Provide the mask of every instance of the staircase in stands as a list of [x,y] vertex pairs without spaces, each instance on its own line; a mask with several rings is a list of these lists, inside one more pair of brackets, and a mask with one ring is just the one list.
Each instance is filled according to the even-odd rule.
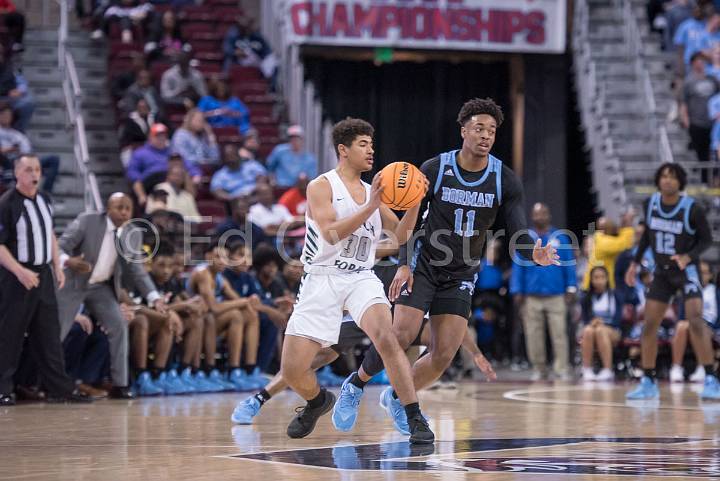
[[[40,155],[55,154],[60,156],[60,173],[53,191],[56,226],[59,232],[84,209],[84,185],[77,169],[71,132],[66,129],[67,112],[62,85],[62,78],[57,65],[58,53],[57,49],[58,33],[56,28],[29,28],[25,37],[26,48],[21,61],[22,70],[37,104],[28,133],[34,151]],[[106,84],[105,48],[91,42],[86,32],[76,30],[69,33],[68,46],[75,59],[80,85],[84,94],[83,108],[92,170],[96,173],[103,201],[111,192],[128,190],[119,156],[119,150],[114,120],[109,113],[111,106]]]

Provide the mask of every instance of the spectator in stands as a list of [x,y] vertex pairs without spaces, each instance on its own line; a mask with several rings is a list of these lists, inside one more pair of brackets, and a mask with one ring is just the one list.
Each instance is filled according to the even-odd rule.
[[74,323],[68,335],[63,342],[65,365],[66,371],[76,383],[79,391],[94,399],[101,399],[109,396],[106,390],[93,387],[100,384],[110,359],[107,335],[86,315],[81,312],[76,315]]
[[14,117],[13,127],[22,132],[26,131],[35,108],[35,103],[31,96],[23,92],[18,84],[15,70],[13,64],[6,55],[5,48],[0,45],[0,102],[8,103],[11,107],[13,111]]
[[691,0],[671,0],[663,6],[662,20],[660,24],[656,20],[655,25],[662,27],[663,33],[663,48],[668,51],[673,44],[673,40],[680,25],[689,18],[691,18],[693,10]]
[[691,140],[691,146],[698,156],[698,160],[705,162],[709,161],[712,122],[708,110],[709,99],[720,91],[720,82],[706,73],[706,56],[701,52],[695,52],[691,58],[691,70],[685,80],[682,101],[680,108],[680,119],[682,126],[688,130]]
[[199,99],[207,95],[207,88],[202,73],[190,66],[190,56],[186,53],[180,54],[176,64],[172,67],[164,72],[161,78],[160,89],[161,97],[166,104],[183,106],[188,109],[193,108]]
[[[223,275],[228,263],[228,249],[221,245],[210,245],[206,252],[206,263],[195,268],[189,280],[189,293],[201,295],[212,315],[206,318],[205,347],[205,361],[209,379],[229,389],[244,390],[252,389],[262,381],[254,372],[257,361],[259,329],[259,321],[256,309],[260,303],[258,296],[241,297]],[[228,346],[228,364],[223,374],[215,367],[216,361],[217,339],[221,334],[226,338]],[[252,366],[252,375],[241,370],[241,356],[244,346],[246,363]]]
[[720,31],[717,30],[720,28],[720,14],[716,11],[714,11],[707,21],[705,29],[703,34],[699,41],[697,48],[698,51],[701,51],[705,54],[706,58],[710,58],[713,47],[720,43]]
[[[706,329],[712,332],[711,336],[716,337],[720,332],[720,322],[718,322],[718,308],[720,304],[720,293],[715,282],[715,275],[709,264],[705,261],[700,261],[700,267],[701,281],[703,289],[703,318],[706,323]],[[670,372],[670,382],[684,382],[683,360],[688,341],[688,336],[694,352],[698,352],[696,345],[699,349],[701,340],[696,338],[693,331],[689,329],[690,323],[686,320],[681,320],[676,323],[674,336],[671,341],[672,347],[672,366]],[[695,372],[689,378],[690,382],[699,383],[704,382],[706,372],[702,364],[698,362]]]
[[157,188],[168,192],[167,203],[167,210],[178,213],[183,216],[186,220],[193,220],[198,221],[200,216],[194,196],[185,189],[187,178],[187,172],[182,162],[173,162],[169,164],[166,181],[156,186]]
[[258,131],[254,128],[250,128],[246,133],[243,139],[242,143],[242,147],[249,151],[252,159],[263,165],[264,165],[264,161],[260,158],[259,154],[260,146],[260,139]]
[[148,41],[145,45],[144,50],[149,63],[157,61],[174,61],[182,52],[188,52],[191,48],[182,35],[181,23],[173,10],[167,10],[152,24],[149,35]]
[[115,22],[120,23],[121,33],[121,39],[122,43],[129,44],[133,43],[133,25],[139,25],[143,30],[147,30],[147,26],[153,16],[154,7],[148,0],[118,0],[105,10],[98,13],[95,18],[95,24],[99,27],[94,30],[91,36],[94,39],[99,40],[105,35],[109,35],[111,25]]
[[267,41],[253,26],[253,21],[249,16],[242,15],[237,17],[236,23],[227,31],[223,42],[224,62],[226,73],[230,66],[236,64],[255,67],[260,69],[264,77],[270,80],[272,89],[275,91],[278,62]]
[[[0,159],[2,171],[2,180],[3,184],[8,185],[14,181],[14,161],[22,155],[31,153],[33,149],[27,136],[21,132],[12,128],[13,113],[11,108],[6,104],[0,104]],[[47,193],[52,193],[53,187],[59,171],[60,158],[56,155],[47,155],[39,158],[41,164],[43,179],[42,190]]]
[[267,237],[276,237],[282,226],[286,231],[291,230],[304,225],[304,216],[293,216],[286,207],[275,202],[272,186],[265,184],[258,184],[256,190],[256,195],[258,202],[250,207],[248,219],[262,228]]
[[[143,144],[147,141],[150,130],[158,121],[144,98],[138,98],[134,109],[123,122],[120,134],[120,144],[122,148],[130,146],[131,148]],[[129,162],[129,154],[127,159]],[[127,166],[127,161],[124,165]]]
[[152,114],[145,98],[141,98],[137,101],[135,109],[124,120],[120,130],[120,138],[121,154],[120,156],[123,166],[127,169],[132,154],[135,149],[146,142],[152,126],[160,121]]
[[25,29],[26,23],[25,16],[17,10],[12,0],[2,0],[0,3],[0,16],[2,16],[4,24],[10,38],[10,51],[14,53],[24,50],[23,43]]
[[263,165],[251,158],[251,153],[244,148],[238,149],[234,144],[226,144],[223,149],[224,166],[213,174],[210,186],[210,190],[217,199],[224,201],[231,201],[237,197],[250,195],[255,189],[258,178],[267,178],[267,172]]
[[160,188],[158,183],[148,195],[145,210],[145,211],[150,221],[150,215],[159,211],[168,211],[167,203],[169,194],[167,190]]
[[196,109],[191,109],[185,116],[182,126],[176,130],[172,138],[172,151],[182,156],[186,163],[196,166],[207,164],[217,164],[219,160],[219,149],[215,135],[211,127],[205,120],[203,113]]
[[237,127],[239,132],[244,136],[250,128],[250,113],[247,107],[240,99],[235,96],[231,95],[229,87],[225,81],[220,80],[216,80],[211,84],[209,95],[202,97],[198,104],[198,109],[204,113],[209,124],[213,127]]
[[[632,225],[635,216],[635,212],[631,209],[622,216],[621,223],[621,227],[619,230],[616,224],[608,218],[604,217],[599,218],[597,224],[598,231],[594,233],[590,241],[590,249],[588,266],[590,270],[596,266],[604,266],[608,271],[610,278],[610,288],[615,289],[614,274],[614,269],[617,258],[621,252],[632,247],[634,240],[635,231]],[[590,285],[590,278],[589,271],[586,272],[582,285],[584,290],[588,290]]]
[[684,76],[685,66],[691,63],[691,55],[700,50],[700,43],[705,34],[706,26],[706,21],[714,12],[712,6],[707,7],[696,5],[693,9],[691,18],[684,20],[678,27],[673,38],[673,43],[678,49],[679,60],[678,61],[678,70],[681,80]]
[[69,333],[80,305],[84,303],[89,313],[96,319],[100,319],[107,332],[110,345],[111,359],[110,363],[113,388],[110,392],[111,397],[129,399],[134,396],[129,388],[128,364],[128,326],[120,309],[119,300],[123,280],[132,283],[153,308],[165,312],[165,303],[143,266],[128,256],[138,252],[141,246],[139,237],[133,234],[128,225],[133,209],[131,200],[126,194],[116,193],[108,197],[106,213],[82,213],[65,230],[58,242],[61,259],[67,279],[65,287],[58,290],[58,305],[62,339]]
[[304,216],[307,208],[307,198],[306,193],[309,180],[305,174],[301,174],[295,186],[285,192],[278,201],[279,204],[285,206],[293,216]]
[[304,149],[304,132],[301,126],[297,125],[292,125],[287,130],[287,134],[289,139],[288,143],[277,145],[270,154],[267,160],[267,166],[268,170],[274,178],[276,185],[282,188],[288,188],[294,186],[297,182],[300,175],[304,174],[310,179],[314,179],[317,175],[317,160],[315,156]]
[[[608,270],[602,266],[595,266],[590,271],[591,287],[581,300],[583,328],[580,335],[582,346],[582,376],[584,381],[610,381],[614,379],[612,356],[613,347],[618,343],[621,337],[620,327],[623,305],[622,297],[610,288]],[[602,363],[602,370],[596,375],[593,369],[593,355],[597,350]]]
[[161,118],[164,113],[164,108],[163,101],[153,83],[151,72],[146,69],[141,69],[137,74],[135,82],[127,89],[120,103],[121,108],[128,112],[135,108],[138,100],[143,99],[146,101],[150,111],[155,118]]
[[247,197],[236,197],[232,202],[232,216],[219,225],[215,234],[218,239],[224,239],[226,244],[238,242],[237,237],[241,237],[243,243],[251,246],[253,250],[257,248],[258,244],[268,241],[262,228],[252,222],[248,218],[250,204]]
[[[133,152],[127,171],[127,177],[132,182],[133,190],[140,205],[145,206],[147,199],[147,193],[157,184],[165,180],[167,173],[170,156],[170,149],[168,145],[168,129],[164,124],[156,123],[151,127],[148,142]],[[191,176],[195,179],[199,179],[202,174],[196,165],[185,161],[185,165]]]
[[551,224],[551,215],[547,204],[536,203],[531,212],[533,229],[528,232],[535,239],[541,239],[544,246],[551,242],[557,249],[561,264],[557,266],[541,267],[516,260],[513,264],[510,287],[510,291],[517,305],[522,305],[522,312],[528,357],[534,368],[532,379],[536,381],[547,377],[547,361],[545,343],[545,318],[547,317],[554,354],[554,373],[561,379],[566,380],[570,379],[568,338],[567,329],[567,304],[574,302],[577,286],[573,253],[570,239],[564,234],[558,232]]
[[[129,87],[133,85],[136,81],[140,71],[147,69],[145,58],[143,54],[139,52],[131,52],[131,64],[129,68],[122,71],[113,76],[110,81],[110,90],[111,94],[115,100],[121,100],[124,96]],[[131,105],[126,108],[132,108],[132,105]],[[150,84],[152,84],[152,79],[150,79]]]
[[706,73],[717,80],[720,80],[720,44],[715,44],[710,51],[709,62],[706,66]]

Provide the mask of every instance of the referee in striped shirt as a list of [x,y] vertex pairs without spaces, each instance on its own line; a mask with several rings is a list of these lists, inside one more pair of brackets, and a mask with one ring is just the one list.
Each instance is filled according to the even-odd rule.
[[26,332],[32,356],[36,362],[41,379],[48,392],[48,402],[90,402],[89,398],[79,393],[70,377],[65,374],[53,270],[59,287],[64,284],[65,278],[59,262],[59,252],[56,238],[53,231],[52,210],[49,199],[37,190],[42,173],[38,157],[26,153],[15,161],[16,186],[0,197],[0,318],[0,406],[14,405],[13,376],[18,366]]

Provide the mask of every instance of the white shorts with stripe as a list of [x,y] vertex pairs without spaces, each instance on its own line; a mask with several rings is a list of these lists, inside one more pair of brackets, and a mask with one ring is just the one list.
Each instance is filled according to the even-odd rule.
[[370,269],[358,272],[334,274],[316,273],[307,273],[303,276],[297,301],[287,326],[286,335],[303,337],[313,340],[325,347],[337,344],[343,319],[343,311],[347,311],[360,327],[364,314],[369,307],[376,304],[390,305],[381,282]]

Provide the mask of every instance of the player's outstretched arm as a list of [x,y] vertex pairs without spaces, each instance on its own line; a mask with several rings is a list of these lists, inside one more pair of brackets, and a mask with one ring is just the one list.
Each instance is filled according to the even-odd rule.
[[381,205],[380,199],[383,187],[380,182],[380,174],[377,174],[373,180],[369,202],[356,213],[346,218],[338,219],[332,205],[332,190],[328,180],[323,177],[317,178],[309,184],[307,189],[308,215],[318,226],[323,237],[329,244],[334,245],[348,237],[364,223]]

